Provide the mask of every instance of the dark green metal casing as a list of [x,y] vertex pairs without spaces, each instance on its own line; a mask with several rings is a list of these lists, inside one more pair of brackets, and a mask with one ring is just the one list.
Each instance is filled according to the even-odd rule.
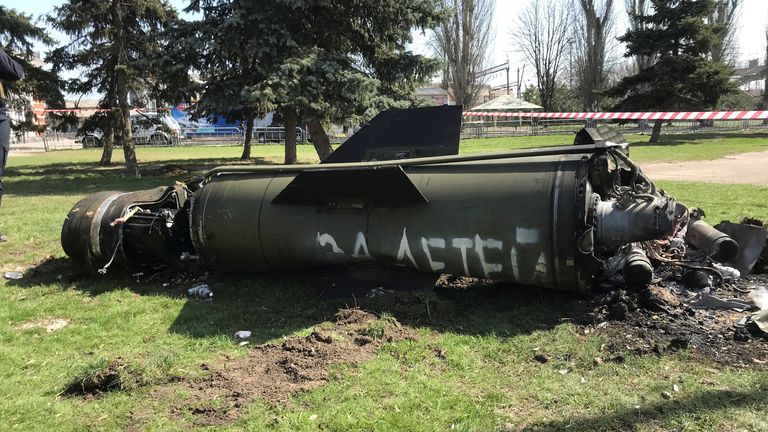
[[383,163],[330,164],[296,167],[218,168],[209,173],[204,186],[195,193],[190,213],[192,242],[205,266],[229,272],[248,273],[370,261],[426,271],[493,279],[586,293],[589,274],[583,274],[578,265],[577,238],[585,229],[591,191],[587,176],[590,154],[577,153],[505,158],[440,157]]
[[302,269],[320,266],[366,264],[362,267],[380,266],[483,278],[585,293],[590,291],[590,281],[607,259],[632,243],[669,237],[676,221],[676,202],[657,188],[626,155],[624,147],[600,143],[480,155],[431,157],[377,162],[326,163],[304,166],[220,167],[210,171],[202,181],[131,193],[107,192],[87,196],[72,208],[62,228],[62,244],[68,256],[103,274],[110,265],[172,263],[185,259],[198,259],[205,268],[240,273]]

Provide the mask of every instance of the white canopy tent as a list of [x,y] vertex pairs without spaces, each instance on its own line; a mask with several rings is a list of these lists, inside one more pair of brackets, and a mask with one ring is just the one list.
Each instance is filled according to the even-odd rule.
[[543,109],[542,107],[537,105],[514,97],[510,95],[502,95],[492,100],[474,107],[469,111],[476,112],[500,111],[515,112],[535,111]]

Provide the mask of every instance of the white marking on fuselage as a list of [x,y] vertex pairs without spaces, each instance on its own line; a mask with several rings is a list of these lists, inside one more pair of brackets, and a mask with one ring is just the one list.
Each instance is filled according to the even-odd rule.
[[467,250],[473,246],[473,241],[469,238],[456,238],[452,240],[452,247],[460,249],[464,271],[464,275],[471,276],[468,269],[467,254]]
[[407,237],[406,228],[403,228],[403,233],[400,244],[397,256],[397,260],[401,261],[407,256],[411,262],[414,267],[418,269],[418,265],[417,265],[413,256],[410,250]]
[[539,242],[539,230],[530,228],[517,227],[516,232],[516,243],[521,245],[524,244],[535,244]]
[[502,265],[497,263],[486,263],[484,248],[502,250],[503,244],[501,241],[493,239],[482,240],[478,233],[475,237],[475,250],[478,255],[485,277],[489,278],[491,273],[502,272]]
[[318,231],[317,236],[317,241],[320,247],[323,248],[327,245],[330,245],[333,253],[338,254],[344,254],[345,252],[339,248],[335,240],[330,234],[326,233],[321,235]]
[[532,280],[538,280],[542,282],[546,282],[547,265],[546,256],[543,250],[540,254],[533,273]]
[[355,243],[352,256],[355,258],[360,258],[373,259],[369,252],[367,244],[366,238],[363,232],[358,232]]
[[430,267],[432,271],[439,271],[445,269],[445,263],[438,261],[434,261],[431,255],[429,248],[431,247],[444,249],[446,244],[444,239],[440,238],[433,238],[427,239],[423,237],[421,239],[422,247],[428,260]]
[[520,281],[519,270],[519,265],[517,249],[513,244],[510,251],[510,260],[513,276],[516,281]]

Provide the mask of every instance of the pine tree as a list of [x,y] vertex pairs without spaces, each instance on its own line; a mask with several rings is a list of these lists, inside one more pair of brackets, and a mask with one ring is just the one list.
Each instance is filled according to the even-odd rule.
[[[296,136],[292,132],[297,125],[306,122],[321,160],[332,151],[322,123],[330,121],[346,124],[371,114],[369,110],[414,103],[408,98],[417,85],[438,70],[439,63],[406,50],[412,28],[432,28],[441,19],[440,0],[376,0],[356,1],[334,0],[324,1],[286,0],[278,2],[228,1],[201,0],[192,2],[190,8],[204,12],[202,32],[209,34],[198,41],[191,41],[202,49],[201,71],[205,86],[197,109],[212,114],[224,112],[245,119],[247,128],[251,123],[249,114],[276,110],[283,122],[286,132],[286,163],[296,163]],[[247,145],[242,156],[249,155]]]
[[[619,40],[627,44],[626,57],[642,56],[656,59],[655,63],[632,76],[624,78],[607,93],[622,100],[612,109],[620,111],[647,110],[694,110],[711,109],[715,107],[721,95],[735,91],[735,86],[730,79],[732,71],[726,64],[709,60],[708,55],[714,43],[721,39],[725,29],[723,25],[709,22],[707,18],[714,10],[715,4],[713,0],[652,0],[652,13],[634,17],[641,25],[627,31]],[[662,122],[656,122],[651,139],[652,143],[657,141]]]
[[82,74],[68,83],[68,90],[74,93],[86,94],[94,92],[102,95],[102,106],[109,109],[112,114],[104,116],[105,142],[101,164],[111,163],[111,136],[115,131],[122,141],[126,169],[129,175],[139,177],[139,169],[131,130],[129,92],[141,90],[152,86],[154,73],[153,62],[162,55],[162,49],[167,43],[163,38],[166,27],[176,19],[176,11],[163,0],[69,0],[56,8],[48,20],[53,26],[70,37],[70,41],[50,52],[48,58],[56,70],[83,70]]
[[24,79],[15,82],[5,83],[7,92],[9,108],[26,112],[25,122],[14,127],[23,127],[33,122],[35,114],[32,109],[29,97],[45,102],[49,108],[64,108],[64,98],[60,88],[62,84],[57,74],[32,63],[34,56],[33,48],[36,41],[48,46],[53,42],[44,29],[34,24],[31,16],[19,12],[0,5],[0,44],[10,56],[22,65],[25,71]]

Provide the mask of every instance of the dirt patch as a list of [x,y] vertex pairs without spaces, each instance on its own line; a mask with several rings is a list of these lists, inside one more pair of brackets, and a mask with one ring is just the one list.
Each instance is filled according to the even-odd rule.
[[[657,283],[644,290],[634,292],[621,290],[599,293],[593,297],[591,310],[586,317],[586,332],[602,335],[607,338],[606,350],[619,362],[628,354],[644,355],[649,354],[659,355],[666,352],[688,349],[696,356],[729,366],[762,366],[768,362],[768,336],[746,320],[753,312],[711,308],[699,309],[691,305],[698,293],[671,280]],[[749,275],[736,283],[724,284],[711,294],[721,299],[733,299],[749,304],[749,292],[759,286],[768,286],[768,275]]]
[[190,168],[176,164],[165,164],[163,165],[149,165],[142,167],[141,172],[142,176],[147,176],[178,177],[186,175],[190,173]]
[[119,391],[123,389],[123,380],[122,376],[126,368],[125,363],[120,357],[108,363],[105,367],[90,371],[86,371],[66,385],[61,394],[68,397],[79,396],[87,399],[100,396],[105,393],[115,391]]
[[382,343],[416,338],[415,332],[392,319],[379,318],[372,314],[358,309],[343,309],[338,311],[335,322],[328,326],[319,326],[309,336],[290,338],[280,344],[268,344],[252,348],[246,357],[235,359],[228,358],[218,362],[202,364],[201,369],[207,374],[204,378],[171,386],[161,386],[153,390],[151,397],[158,399],[178,399],[170,413],[175,416],[192,415],[196,425],[213,425],[229,423],[241,416],[243,409],[257,398],[271,404],[286,404],[290,395],[320,387],[327,382],[330,367],[341,364],[356,364],[370,359]]
[[12,327],[13,329],[18,331],[39,328],[45,329],[46,332],[54,332],[63,328],[70,324],[72,322],[70,320],[61,318],[48,318],[42,319],[33,320],[18,324]]
[[642,164],[642,171],[654,180],[669,180],[698,181],[729,184],[750,184],[768,186],[768,172],[765,168],[768,164],[768,152],[750,152],[736,155],[732,155],[716,160],[651,163]]

